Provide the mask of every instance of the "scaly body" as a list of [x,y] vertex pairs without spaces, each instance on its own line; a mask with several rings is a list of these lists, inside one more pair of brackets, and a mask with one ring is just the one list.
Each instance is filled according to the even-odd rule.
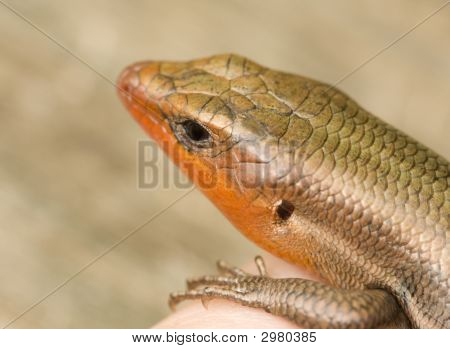
[[189,62],[146,62],[136,64],[126,69],[119,80],[119,92],[124,102],[144,128],[235,225],[246,236],[271,253],[318,273],[329,285],[298,279],[272,279],[266,276],[261,263],[261,276],[253,276],[222,265],[222,276],[205,277],[191,281],[188,291],[171,296],[173,304],[187,298],[222,297],[287,317],[301,325],[312,327],[395,327],[450,328],[450,165],[445,159],[366,111],[339,90],[311,79],[268,69],[237,55],[221,55]]

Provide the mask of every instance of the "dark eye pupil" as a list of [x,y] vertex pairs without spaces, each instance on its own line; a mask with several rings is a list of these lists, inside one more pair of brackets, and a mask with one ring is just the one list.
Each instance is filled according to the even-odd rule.
[[210,136],[208,131],[202,126],[196,122],[190,120],[183,123],[183,126],[185,130],[187,136],[192,140],[198,142],[205,140],[207,140]]

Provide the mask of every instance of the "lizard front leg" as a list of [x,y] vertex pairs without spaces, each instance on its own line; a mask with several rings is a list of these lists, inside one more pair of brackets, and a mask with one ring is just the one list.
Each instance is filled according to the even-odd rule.
[[314,281],[296,278],[275,279],[268,276],[262,257],[256,257],[255,261],[259,271],[259,275],[252,275],[240,269],[228,265],[222,261],[218,262],[219,275],[205,276],[187,280],[187,291],[170,294],[169,304],[173,309],[179,302],[190,299],[200,299],[204,301],[215,298],[220,298],[230,300],[246,306],[261,308],[272,314],[284,317],[294,322],[301,327],[312,328],[407,328],[411,326],[407,318],[393,296],[384,290],[379,289],[347,290],[336,288]]

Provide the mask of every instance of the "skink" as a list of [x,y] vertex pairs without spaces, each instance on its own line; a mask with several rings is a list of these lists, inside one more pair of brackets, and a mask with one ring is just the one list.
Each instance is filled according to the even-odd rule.
[[271,253],[317,273],[326,283],[300,279],[274,279],[267,275],[262,259],[256,259],[260,274],[253,275],[219,262],[219,274],[191,279],[185,292],[171,294],[171,305],[186,299],[209,298],[224,298],[286,317],[301,326],[313,328],[379,328],[387,327],[450,328],[450,164],[434,152],[366,111],[338,89],[308,78],[269,69],[238,55],[226,54],[185,62],[142,62],[126,67],[118,81],[118,90],[123,103],[147,132],[240,231],[257,244]]

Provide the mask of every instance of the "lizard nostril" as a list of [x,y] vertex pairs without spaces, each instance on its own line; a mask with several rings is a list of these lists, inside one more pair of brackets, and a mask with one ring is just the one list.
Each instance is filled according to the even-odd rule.
[[132,99],[131,95],[132,91],[139,85],[139,79],[137,74],[134,70],[129,67],[123,71],[120,75],[117,81],[117,89],[120,96],[126,100]]
[[285,200],[281,200],[281,201],[276,208],[276,213],[280,219],[285,220],[289,219],[293,213],[295,208],[293,204],[290,202]]
[[141,85],[140,76],[141,73],[144,69],[147,73],[147,79],[152,76],[157,72],[159,66],[150,61],[145,61],[132,64],[125,68],[118,77],[116,86],[120,95],[126,99],[130,99],[133,92],[136,89]]

